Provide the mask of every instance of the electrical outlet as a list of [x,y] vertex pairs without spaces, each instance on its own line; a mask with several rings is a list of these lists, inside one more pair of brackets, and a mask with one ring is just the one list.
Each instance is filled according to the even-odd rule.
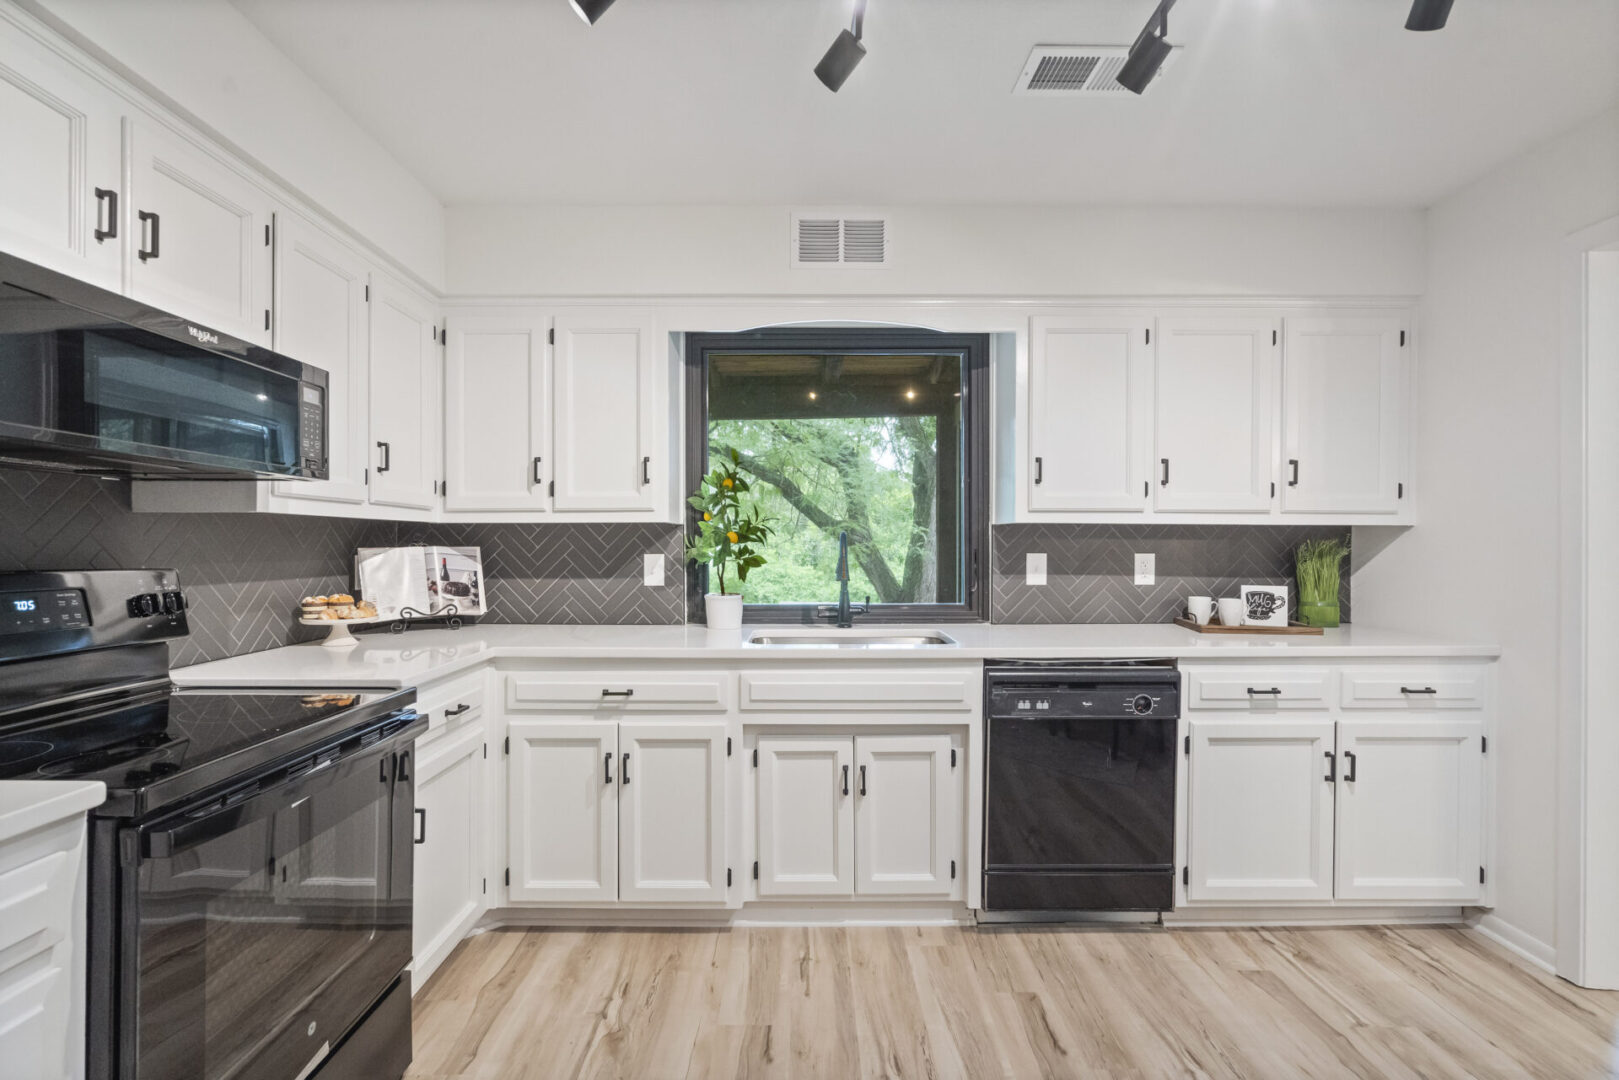
[[1033,586],[1044,586],[1047,582],[1047,553],[1027,553],[1026,558],[1026,585]]
[[643,586],[658,587],[665,585],[665,556],[660,553],[648,553],[643,556]]
[[1136,585],[1154,585],[1156,580],[1155,569],[1155,554],[1149,553],[1135,553],[1134,560]]

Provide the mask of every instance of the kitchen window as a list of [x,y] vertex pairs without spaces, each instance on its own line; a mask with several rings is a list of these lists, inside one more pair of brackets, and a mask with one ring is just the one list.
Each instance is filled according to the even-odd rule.
[[[987,619],[988,336],[887,329],[774,329],[732,334],[687,334],[687,470],[691,488],[708,471],[710,458],[736,451],[754,503],[775,531],[764,547],[767,564],[750,572],[743,590],[749,622],[816,622],[818,606],[836,602],[839,533],[848,532],[850,599],[869,608],[856,622],[981,621]],[[688,576],[689,610],[700,614],[710,571],[699,566]],[[688,509],[687,535],[694,529],[693,512]]]

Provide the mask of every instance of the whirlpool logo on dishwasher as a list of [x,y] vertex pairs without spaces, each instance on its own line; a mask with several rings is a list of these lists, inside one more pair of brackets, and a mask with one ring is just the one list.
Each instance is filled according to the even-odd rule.
[[202,343],[216,345],[220,343],[219,335],[188,324],[187,329],[189,334]]

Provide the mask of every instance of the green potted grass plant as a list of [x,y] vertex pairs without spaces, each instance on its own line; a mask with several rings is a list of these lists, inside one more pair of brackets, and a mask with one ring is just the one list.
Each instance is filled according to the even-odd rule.
[[[687,559],[712,568],[719,589],[705,594],[706,621],[709,629],[735,629],[740,627],[743,609],[742,588],[749,572],[765,564],[766,560],[758,548],[772,533],[771,527],[750,507],[744,510],[741,498],[749,489],[749,484],[738,472],[740,457],[733,448],[728,460],[724,460],[701,480],[697,492],[686,500],[700,515],[695,534],[686,544],[685,552]],[[734,573],[734,589],[727,579],[728,566]]]
[[1301,623],[1318,627],[1336,627],[1340,625],[1340,604],[1341,564],[1350,551],[1349,537],[1303,541],[1296,551],[1296,573],[1299,592],[1298,618]]

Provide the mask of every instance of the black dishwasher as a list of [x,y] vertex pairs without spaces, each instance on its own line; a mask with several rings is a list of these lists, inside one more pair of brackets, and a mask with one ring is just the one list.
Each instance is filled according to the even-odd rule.
[[1124,661],[1113,663],[994,661],[985,665],[986,752],[984,909],[993,912],[1163,911],[1173,907],[1176,741],[1179,711],[1179,674],[1172,661]]

